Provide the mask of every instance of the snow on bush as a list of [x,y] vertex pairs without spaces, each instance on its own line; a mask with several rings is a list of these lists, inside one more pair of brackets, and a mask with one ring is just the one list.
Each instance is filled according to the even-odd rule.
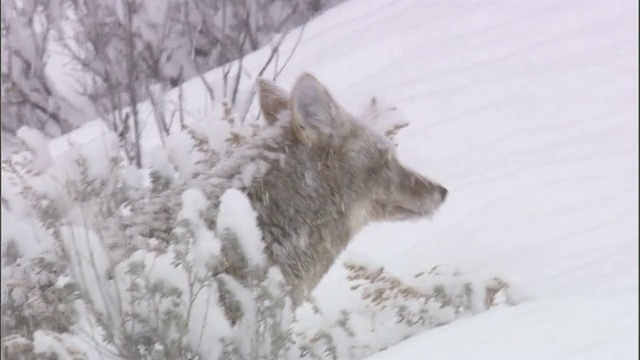
[[[503,303],[502,297],[509,287],[500,279],[471,279],[459,271],[437,267],[408,280],[399,279],[373,263],[351,256],[344,262],[350,284],[362,296],[362,308],[344,310],[336,321],[328,321],[319,306],[313,305],[315,316],[305,321],[297,321],[287,285],[279,269],[271,265],[265,253],[256,213],[246,195],[232,187],[216,200],[207,195],[207,185],[220,186],[208,171],[234,151],[251,151],[243,147],[259,135],[271,136],[266,124],[239,122],[228,107],[221,118],[210,124],[189,124],[168,137],[165,146],[148,155],[148,167],[140,169],[127,162],[115,134],[107,132],[84,144],[70,144],[68,150],[53,159],[43,137],[35,130],[24,128],[18,132],[29,151],[2,162],[2,351],[8,358],[50,356],[64,359],[288,359],[363,358],[418,332]],[[389,139],[406,123],[396,109],[373,99],[361,118]],[[169,224],[134,211],[141,206],[151,206],[152,195],[179,208],[175,223]],[[250,182],[264,170],[259,162],[242,170],[238,178],[226,179],[233,187]]]

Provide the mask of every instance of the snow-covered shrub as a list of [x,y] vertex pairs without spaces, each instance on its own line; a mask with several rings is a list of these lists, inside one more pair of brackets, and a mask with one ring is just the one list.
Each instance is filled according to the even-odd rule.
[[[114,314],[118,339],[126,340],[123,346],[130,353],[162,359],[190,358],[197,355],[206,358],[278,358],[287,341],[287,333],[292,314],[291,304],[287,295],[288,288],[278,270],[267,265],[261,249],[261,235],[255,223],[255,215],[244,195],[235,190],[230,190],[221,197],[218,227],[213,231],[206,228],[201,214],[206,210],[207,200],[199,190],[189,189],[182,194],[183,206],[173,231],[171,244],[162,250],[152,249],[137,250],[128,258],[116,265],[113,271],[112,293],[120,305]],[[226,253],[241,254],[242,258],[222,256]]]
[[385,271],[383,267],[373,263],[359,255],[352,254],[344,260],[343,265],[347,270],[350,289],[357,292],[363,301],[363,306],[350,309],[343,309],[331,321],[315,303],[311,308],[314,313],[314,319],[294,324],[293,339],[296,343],[297,354],[290,354],[291,358],[330,359],[362,359],[399,342],[419,332],[447,324],[457,319],[469,316],[497,306],[503,306],[515,303],[510,293],[509,284],[498,277],[486,277],[470,276],[455,267],[445,266],[437,266],[427,271],[418,273],[410,279],[401,279]]
[[[203,220],[209,201],[196,187],[178,193],[181,209],[176,224],[171,224],[170,244],[162,244],[152,237],[130,236],[121,230],[126,218],[137,216],[131,212],[131,203],[143,201],[151,192],[172,194],[191,180],[201,175],[229,150],[254,136],[258,125],[248,130],[239,122],[223,117],[218,127],[189,124],[177,137],[173,145],[159,150],[151,169],[138,169],[125,162],[113,133],[107,132],[84,144],[71,144],[67,152],[52,160],[45,139],[36,131],[24,128],[18,132],[29,151],[4,162],[2,172],[2,309],[3,349],[10,353],[51,353],[66,358],[76,351],[80,358],[109,354],[126,358],[191,358],[196,355],[206,358],[279,358],[287,343],[292,313],[287,287],[279,270],[269,267],[262,249],[261,233],[256,224],[256,216],[244,194],[231,190],[221,197],[216,229],[209,229]],[[139,231],[148,235],[152,223]],[[76,342],[87,343],[79,351]],[[215,130],[230,134],[225,138]]]
[[344,265],[349,273],[348,278],[352,285],[351,289],[360,291],[363,298],[376,314],[389,310],[395,314],[397,322],[410,326],[418,325],[437,326],[450,322],[456,317],[466,312],[479,312],[496,305],[496,294],[507,287],[507,283],[499,277],[481,281],[464,276],[460,270],[454,269],[443,269],[439,266],[434,267],[428,272],[422,272],[414,275],[416,285],[410,285],[396,277],[384,271],[382,267],[368,267],[361,263],[348,261]]

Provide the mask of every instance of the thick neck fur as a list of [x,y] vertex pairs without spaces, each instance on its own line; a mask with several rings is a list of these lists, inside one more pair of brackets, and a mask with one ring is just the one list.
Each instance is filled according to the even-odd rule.
[[270,257],[279,265],[286,278],[303,281],[296,281],[312,290],[331,266],[338,255],[344,249],[355,232],[354,223],[349,223],[347,213],[356,205],[343,192],[345,182],[349,181],[347,173],[342,172],[336,157],[343,155],[333,147],[308,146],[298,142],[293,132],[289,127],[284,130],[276,149],[269,149],[273,154],[284,150],[282,161],[273,162],[263,177],[256,179],[250,187],[246,189],[256,211]]

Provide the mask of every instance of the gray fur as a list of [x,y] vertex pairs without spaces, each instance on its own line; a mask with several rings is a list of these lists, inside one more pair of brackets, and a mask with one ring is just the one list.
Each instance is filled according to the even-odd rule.
[[[405,220],[421,218],[432,214],[445,199],[446,189],[400,164],[395,154],[395,147],[386,139],[359,122],[338,105],[326,88],[311,75],[303,74],[298,79],[289,97],[286,91],[267,81],[259,81],[262,110],[275,132],[237,150],[231,157],[213,168],[210,174],[187,186],[201,188],[211,201],[211,211],[206,214],[208,225],[214,227],[218,198],[226,189],[233,187],[241,189],[248,195],[257,214],[270,261],[278,266],[294,290],[294,303],[300,304],[306,295],[313,290],[351,240],[362,227],[373,221]],[[143,235],[163,238],[175,221],[175,214],[178,209],[181,189],[172,190],[175,194],[150,200],[141,211],[146,211],[157,226],[154,231]],[[242,173],[249,163],[257,164],[253,180],[248,184],[243,183]]]

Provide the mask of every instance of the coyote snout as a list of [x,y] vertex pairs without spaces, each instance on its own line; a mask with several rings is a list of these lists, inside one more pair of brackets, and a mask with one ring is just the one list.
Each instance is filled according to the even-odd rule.
[[[373,181],[378,183],[371,185],[371,188],[378,188],[377,195],[371,202],[372,220],[382,221],[399,220],[408,220],[431,216],[444,201],[448,193],[447,189],[400,164],[392,153],[387,164],[372,176]],[[390,153],[394,151],[389,149]]]
[[396,184],[389,189],[389,195],[388,203],[391,207],[387,209],[385,216],[387,220],[407,220],[432,215],[435,211],[444,201],[449,191],[442,186],[433,182],[410,170],[403,168],[397,174],[399,178],[396,180]]

